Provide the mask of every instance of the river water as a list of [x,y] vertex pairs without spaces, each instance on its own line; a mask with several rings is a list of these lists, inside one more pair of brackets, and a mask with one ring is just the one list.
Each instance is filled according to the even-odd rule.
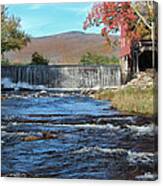
[[29,92],[6,92],[1,95],[6,97],[2,101],[2,148],[1,152],[2,156],[2,176],[19,177],[42,177],[65,178],[102,179],[116,179],[153,180],[157,179],[157,128],[152,120],[142,118],[135,116],[129,116],[123,115],[117,111],[112,109],[110,101],[101,101],[77,94],[64,94]]

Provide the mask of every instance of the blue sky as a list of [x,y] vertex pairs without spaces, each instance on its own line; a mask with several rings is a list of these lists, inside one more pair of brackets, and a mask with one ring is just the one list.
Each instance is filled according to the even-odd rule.
[[[55,3],[51,4],[22,4],[8,5],[8,14],[10,15],[14,15],[21,18],[21,24],[24,31],[25,31],[33,37],[38,37],[56,34],[64,32],[73,31],[83,31],[82,26],[86,16],[92,5],[92,3]],[[92,27],[85,31],[87,33],[100,33],[100,28],[96,27]]]

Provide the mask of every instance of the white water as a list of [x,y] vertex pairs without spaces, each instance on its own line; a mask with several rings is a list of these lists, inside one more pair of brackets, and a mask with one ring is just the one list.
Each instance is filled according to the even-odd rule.
[[142,175],[139,175],[135,177],[136,180],[140,180],[141,182],[141,180],[144,181],[156,180],[157,179],[157,175],[155,174],[150,173],[152,172],[148,172]]
[[1,83],[5,89],[6,87],[7,89],[12,88],[16,90],[21,89],[19,88],[23,88],[31,90],[37,90],[35,89],[39,90],[43,90],[47,88],[46,87],[42,85],[31,85],[25,82],[20,82],[20,81],[17,83],[13,83],[10,78],[2,78]]

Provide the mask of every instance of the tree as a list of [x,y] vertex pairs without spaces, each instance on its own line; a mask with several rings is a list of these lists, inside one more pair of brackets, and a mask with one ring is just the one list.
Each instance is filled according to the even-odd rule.
[[32,55],[32,60],[31,65],[48,65],[49,61],[46,59],[41,55],[37,52],[34,52]]
[[119,64],[119,59],[117,57],[113,56],[110,58],[107,56],[106,56],[95,54],[88,52],[87,53],[81,56],[81,58],[80,63],[86,65],[99,65],[104,64],[102,65],[115,64]]
[[10,51],[10,50],[14,50],[18,49],[19,50],[26,46],[29,41],[30,43],[30,37],[25,32],[21,30],[20,19],[14,16],[8,16],[7,12],[7,8],[5,6],[1,6],[1,51],[2,59],[4,59],[4,53]]
[[138,2],[105,2],[95,3],[92,8],[85,21],[83,27],[85,29],[92,26],[98,26],[102,24],[103,25],[103,29],[101,31],[102,35],[106,37],[106,38],[110,43],[109,34],[112,33],[119,32],[124,35],[126,39],[130,40],[134,40],[146,37],[146,36],[150,36],[152,40],[153,34],[152,32],[154,29],[152,25],[154,25],[155,19],[154,3],[152,2],[146,1],[142,2]]
[[103,29],[101,30],[101,34],[106,37],[106,39],[110,45],[111,41],[109,35],[111,33],[117,32],[119,31],[121,35],[121,38],[123,35],[130,45],[133,40],[147,39],[147,38],[152,40],[153,41],[152,45],[153,49],[153,63],[155,60],[155,39],[157,30],[156,26],[157,18],[156,4],[152,1],[145,1],[141,2],[140,1],[136,2],[105,2],[95,3],[92,8],[85,21],[83,27],[85,29],[92,26],[98,26],[102,24],[103,25]]

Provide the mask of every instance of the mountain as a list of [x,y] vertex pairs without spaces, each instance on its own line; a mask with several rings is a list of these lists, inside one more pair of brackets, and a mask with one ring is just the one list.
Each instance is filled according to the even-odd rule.
[[7,53],[6,56],[12,63],[30,63],[31,59],[31,55],[36,51],[40,54],[47,58],[50,62],[50,64],[76,64],[80,63],[80,60],[81,56],[87,52],[104,55],[107,56],[118,55],[119,51],[118,48],[114,49],[114,50],[110,48],[107,44],[103,44],[105,43],[105,38],[98,34],[86,34],[83,32],[72,31],[72,32],[63,33],[55,35],[36,38],[32,38],[30,43],[20,51],[10,52]]

